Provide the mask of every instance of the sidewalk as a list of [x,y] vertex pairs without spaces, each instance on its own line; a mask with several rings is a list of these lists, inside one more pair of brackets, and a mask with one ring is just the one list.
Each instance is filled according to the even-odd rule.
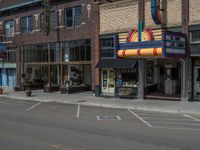
[[134,109],[138,110],[155,111],[163,112],[176,113],[189,113],[200,114],[200,102],[187,102],[173,101],[151,100],[140,100],[128,99],[112,98],[108,98],[96,97],[90,92],[79,93],[73,94],[60,94],[60,92],[50,93],[44,93],[43,90],[34,90],[31,97],[27,97],[24,91],[15,92],[12,90],[6,89],[1,97],[5,97],[10,98],[24,100],[30,100],[46,102],[57,102],[69,104],[77,104],[89,106],[109,107],[112,108]]

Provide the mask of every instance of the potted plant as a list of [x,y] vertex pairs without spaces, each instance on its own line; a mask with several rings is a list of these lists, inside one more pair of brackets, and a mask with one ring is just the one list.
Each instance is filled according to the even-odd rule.
[[32,93],[31,89],[29,88],[25,91],[27,96],[30,97]]
[[0,95],[3,94],[3,88],[0,87]]

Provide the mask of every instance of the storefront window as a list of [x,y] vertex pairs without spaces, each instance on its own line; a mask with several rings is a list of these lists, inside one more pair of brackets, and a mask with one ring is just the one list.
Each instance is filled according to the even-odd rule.
[[116,80],[117,85],[116,90],[117,88],[117,92],[116,94],[120,97],[135,97],[137,95],[138,79],[138,73],[137,69],[118,69],[117,72],[117,82]]
[[90,61],[91,59],[91,55],[90,40],[79,40],[75,41],[71,41],[70,43],[70,46],[69,51],[70,61]]
[[148,61],[147,64],[147,84],[151,84],[154,83],[154,61]]
[[51,43],[50,46],[50,54],[51,62],[57,62],[61,61],[60,58],[61,53],[60,52],[60,47],[58,43]]

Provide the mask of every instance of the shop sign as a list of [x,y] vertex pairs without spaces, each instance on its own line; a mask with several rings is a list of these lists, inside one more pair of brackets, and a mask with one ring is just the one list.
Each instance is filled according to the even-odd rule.
[[128,33],[119,34],[115,39],[115,45],[117,52],[117,56],[120,58],[144,57],[150,58],[155,57],[183,57],[185,56],[186,48],[186,35],[178,32],[174,32],[163,30],[155,30],[145,29],[142,33],[142,42],[138,42],[138,34],[137,30],[132,30]]

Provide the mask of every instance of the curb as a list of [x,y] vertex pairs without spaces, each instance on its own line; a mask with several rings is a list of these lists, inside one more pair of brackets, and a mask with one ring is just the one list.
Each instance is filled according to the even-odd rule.
[[155,107],[149,107],[140,105],[132,106],[122,106],[114,104],[102,104],[98,103],[82,102],[77,102],[79,101],[78,99],[74,100],[71,102],[67,101],[55,100],[48,99],[50,100],[44,100],[31,97],[32,98],[26,97],[18,97],[7,95],[0,95],[0,97],[10,98],[11,99],[31,101],[44,102],[54,102],[66,104],[80,105],[84,106],[95,107],[109,108],[120,109],[129,109],[143,111],[164,112],[162,113],[178,113],[185,114],[183,113],[192,114],[196,114],[200,115],[200,110],[199,112],[195,111],[190,111],[182,109],[180,106],[176,109],[166,109]]

